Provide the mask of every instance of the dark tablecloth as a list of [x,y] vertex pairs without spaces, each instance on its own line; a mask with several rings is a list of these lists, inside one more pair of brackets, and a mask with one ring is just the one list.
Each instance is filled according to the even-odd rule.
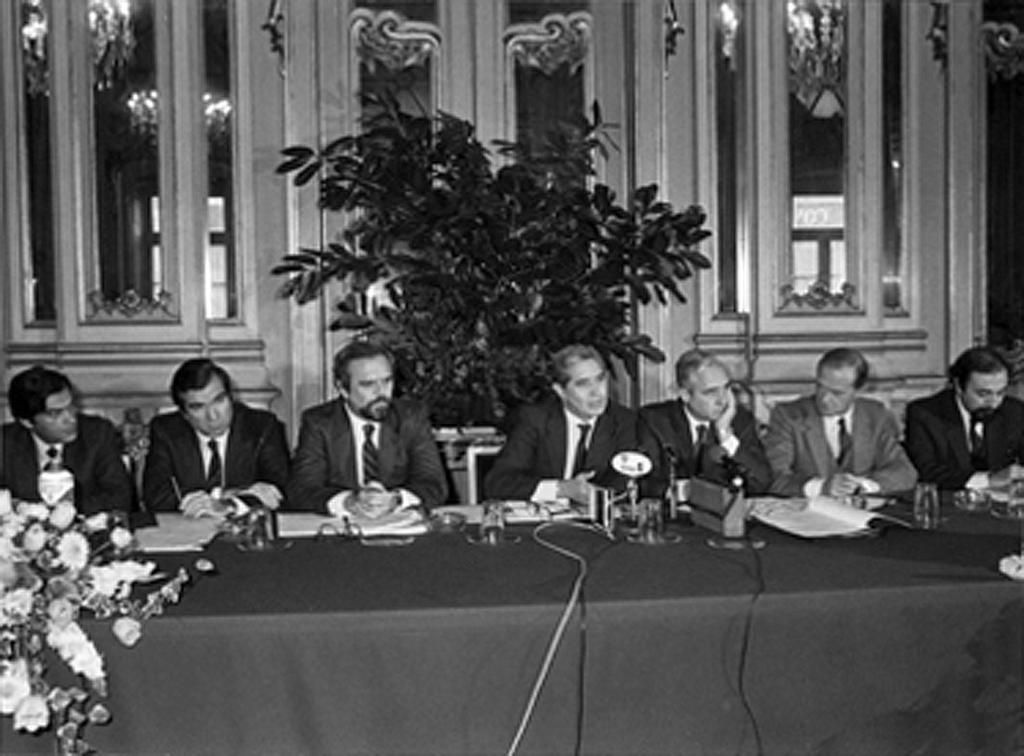
[[[767,546],[758,552],[710,549],[701,530],[683,526],[678,543],[652,547],[607,539],[563,525],[546,531],[547,538],[586,557],[589,569],[580,610],[573,615],[518,752],[552,754],[581,753],[772,754],[1020,753],[1024,742],[1024,694],[1021,687],[1024,586],[997,573],[998,559],[1020,548],[1017,524],[954,512],[936,533],[892,528],[873,538],[806,541],[757,527]],[[430,535],[404,547],[366,547],[354,541],[297,540],[273,553],[245,553],[219,542],[207,549],[220,574],[201,578],[166,615],[149,622],[136,649],[121,648],[103,623],[84,623],[107,657],[114,723],[89,729],[89,741],[104,754],[319,754],[506,753],[577,572],[577,563],[532,541],[529,528],[519,528],[520,542],[495,548],[472,545],[460,534]],[[12,734],[6,718],[0,752],[47,751],[49,740]],[[192,557],[160,557],[168,570]]]

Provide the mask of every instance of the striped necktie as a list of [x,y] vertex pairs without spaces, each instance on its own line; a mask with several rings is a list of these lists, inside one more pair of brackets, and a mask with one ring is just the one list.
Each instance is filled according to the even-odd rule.
[[363,479],[364,485],[374,481],[380,482],[380,470],[378,449],[373,440],[374,424],[370,423],[366,423],[363,427],[364,438],[362,446],[363,470]]
[[210,451],[210,458],[207,471],[207,490],[217,487],[223,488],[223,472],[222,461],[217,441],[211,438],[207,441],[207,445]]

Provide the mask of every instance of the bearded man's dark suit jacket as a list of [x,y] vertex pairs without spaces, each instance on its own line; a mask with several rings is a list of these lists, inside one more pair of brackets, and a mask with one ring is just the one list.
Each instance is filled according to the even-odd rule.
[[[975,471],[971,462],[966,430],[961,417],[954,390],[950,388],[933,395],[909,403],[906,412],[905,445],[908,453],[924,481],[934,482],[942,489],[961,489]],[[985,425],[984,437],[988,470],[995,472],[1012,463],[1024,463],[1024,402],[1007,396]]]
[[[348,413],[341,398],[305,410],[302,414],[299,439],[288,485],[288,500],[293,508],[325,511],[327,501],[341,491],[358,489],[355,454],[361,453],[361,446],[355,446]],[[445,473],[427,415],[421,406],[409,400],[399,399],[393,401],[381,424],[377,446],[381,482],[388,490],[405,489],[416,495],[427,508],[442,504],[446,499],[448,487]]]
[[[770,492],[782,496],[803,497],[805,483],[813,477],[828,478],[841,470],[826,439],[822,417],[818,411],[813,397],[805,397],[777,405],[772,411],[764,444],[774,477]],[[889,410],[881,402],[859,397],[854,400],[852,423],[852,459],[844,471],[875,480],[884,492],[904,491],[913,487],[917,479],[917,472],[900,443],[898,423]]]
[[[145,461],[143,479],[143,498],[146,508],[151,511],[177,511],[180,503],[179,497],[194,491],[208,488],[199,439],[194,428],[180,411],[155,416],[150,423],[150,444]],[[223,467],[225,488],[244,488],[256,482],[272,483],[284,494],[289,472],[288,447],[282,423],[270,412],[235,402]]]
[[[713,445],[709,445],[698,455],[683,402],[679,399],[644,406],[640,409],[641,437],[652,434],[656,442],[655,469],[651,476],[650,488],[644,487],[652,495],[663,495],[668,483],[670,459],[675,459],[675,473],[678,478],[691,478],[696,476],[719,483],[728,483],[730,476],[725,466],[714,460]],[[732,458],[744,473],[746,493],[762,494],[768,490],[772,480],[771,469],[758,433],[757,422],[751,412],[744,407],[738,405],[731,429],[740,443]]]
[[[566,419],[562,403],[557,398],[538,404],[521,407],[506,441],[485,478],[484,487],[488,497],[512,500],[528,500],[542,479],[562,480],[565,475],[567,434]],[[596,472],[590,483],[619,490],[625,487],[626,479],[610,467],[611,458],[620,451],[638,451],[637,412],[610,401],[608,407],[597,419],[591,432],[583,470]]]
[[[79,413],[77,437],[63,447],[63,464],[75,477],[75,506],[80,513],[85,514],[114,510],[129,512],[131,508],[133,489],[131,480],[121,456],[119,435],[113,425],[104,418]],[[18,422],[4,424],[2,431],[2,453],[0,457],[0,488],[9,488],[14,498],[29,501],[40,501],[37,482],[40,465],[31,431]]]

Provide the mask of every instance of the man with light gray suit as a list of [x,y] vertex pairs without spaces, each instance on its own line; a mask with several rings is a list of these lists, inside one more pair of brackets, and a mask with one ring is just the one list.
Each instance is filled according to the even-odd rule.
[[816,388],[813,395],[777,405],[771,413],[765,446],[773,477],[770,493],[783,496],[812,497],[820,494],[843,496],[855,493],[890,493],[913,488],[918,474],[901,446],[897,421],[884,404],[858,395],[868,379],[868,362],[858,350],[839,347],[827,352],[819,359],[816,372]]

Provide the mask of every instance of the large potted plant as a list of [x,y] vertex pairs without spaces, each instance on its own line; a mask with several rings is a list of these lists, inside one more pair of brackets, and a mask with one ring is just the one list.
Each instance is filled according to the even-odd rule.
[[658,198],[655,184],[637,188],[624,207],[607,186],[594,180],[597,155],[607,156],[607,129],[595,104],[592,118],[535,138],[496,143],[497,163],[475,136],[473,124],[446,113],[430,116],[402,111],[393,95],[365,97],[367,116],[359,133],[342,137],[318,150],[304,146],[288,147],[278,173],[292,173],[299,187],[318,177],[322,209],[346,213],[342,233],[324,249],[304,249],[284,257],[273,273],[288,277],[280,292],[302,303],[318,298],[332,279],[345,283],[331,329],[347,329],[384,339],[394,348],[404,389],[428,403],[439,426],[500,422],[512,405],[535,398],[548,387],[547,358],[557,347],[574,342],[590,342],[635,378],[641,356],[660,362],[666,357],[647,335],[635,331],[634,304],[686,300],[679,284],[710,263],[695,247],[708,236],[703,209],[693,205],[680,212]]

